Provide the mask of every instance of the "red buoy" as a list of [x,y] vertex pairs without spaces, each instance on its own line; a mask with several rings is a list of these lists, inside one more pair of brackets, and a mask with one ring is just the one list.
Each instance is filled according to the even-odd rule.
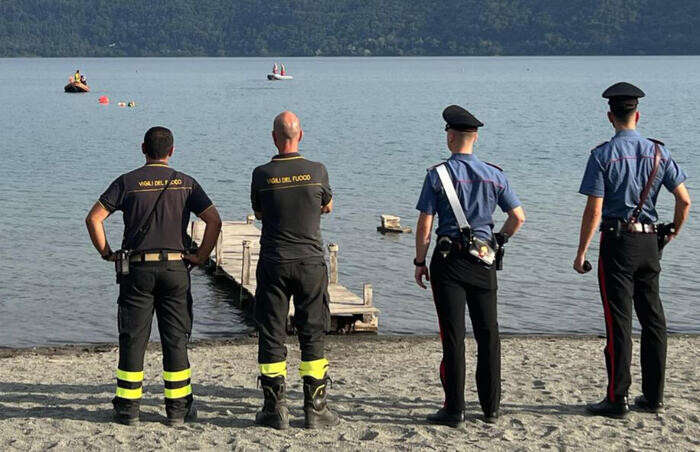
[[98,102],[101,104],[109,104],[110,101],[108,97],[104,95],[98,99]]

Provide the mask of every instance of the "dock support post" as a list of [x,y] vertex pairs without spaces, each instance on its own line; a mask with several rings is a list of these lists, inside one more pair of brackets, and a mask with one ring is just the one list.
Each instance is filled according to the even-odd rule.
[[251,245],[251,241],[245,239],[242,243],[243,249],[242,260],[242,264],[241,285],[249,285],[250,283],[251,254],[250,249]]
[[255,222],[255,218],[256,219],[254,214],[248,214],[246,218],[246,224],[252,224]]
[[[365,283],[363,286],[363,301],[365,307],[373,307],[373,289],[371,284]],[[370,314],[363,314],[363,322],[370,325],[374,323],[374,315]]]
[[365,307],[369,307],[373,306],[373,289],[371,284],[367,283],[366,282],[363,286],[363,299]]
[[223,257],[223,227],[219,234],[215,250],[215,274],[223,274],[221,268]]
[[329,280],[330,284],[338,284],[338,267],[337,256],[339,248],[337,244],[331,242],[328,246],[330,258],[330,273]]

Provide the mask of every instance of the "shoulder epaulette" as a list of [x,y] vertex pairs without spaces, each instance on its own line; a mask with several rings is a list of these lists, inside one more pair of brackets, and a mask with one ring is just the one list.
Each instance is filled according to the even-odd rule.
[[428,167],[426,171],[430,171],[441,165],[445,163],[447,161],[442,161],[444,162],[441,162],[430,167]]
[[500,167],[494,164],[487,162],[482,162],[485,163],[485,164],[495,168],[500,171],[503,172],[503,169]]
[[666,145],[661,141],[653,138],[649,138],[647,139],[659,145],[664,146]]
[[608,143],[610,141],[605,141],[603,142],[602,142],[592,148],[591,151],[592,151]]

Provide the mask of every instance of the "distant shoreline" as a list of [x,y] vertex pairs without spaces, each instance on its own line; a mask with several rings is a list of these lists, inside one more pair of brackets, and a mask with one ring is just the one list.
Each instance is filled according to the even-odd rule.
[[579,58],[602,57],[616,58],[623,57],[698,57],[700,54],[679,54],[674,53],[670,54],[546,54],[525,54],[473,55],[374,55],[367,56],[351,55],[335,55],[279,56],[221,56],[191,55],[171,56],[165,55],[143,56],[111,56],[107,55],[101,56],[0,56],[0,59],[154,59],[158,58],[171,59],[264,59],[269,60],[292,59],[374,59],[419,59],[442,58],[555,58]]

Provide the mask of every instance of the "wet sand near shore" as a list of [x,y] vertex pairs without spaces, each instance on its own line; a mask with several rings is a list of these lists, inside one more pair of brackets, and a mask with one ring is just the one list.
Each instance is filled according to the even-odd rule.
[[[606,378],[603,357],[604,339],[592,337],[566,337],[506,336],[502,339],[503,365],[502,417],[495,426],[483,423],[474,385],[475,345],[472,339],[467,340],[467,381],[468,419],[464,430],[428,425],[424,417],[441,406],[442,394],[437,371],[442,353],[438,337],[329,336],[327,346],[333,382],[329,400],[342,417],[342,424],[330,430],[303,430],[303,394],[298,374],[299,352],[295,340],[290,340],[288,388],[292,427],[283,432],[253,426],[254,414],[261,404],[262,392],[256,386],[256,340],[249,338],[193,343],[190,355],[193,372],[193,386],[199,409],[199,421],[176,428],[166,427],[162,401],[161,356],[158,344],[150,346],[146,358],[141,425],[131,428],[111,422],[111,398],[114,392],[117,349],[114,345],[52,347],[37,349],[0,349],[0,450],[197,450],[317,450],[333,448],[340,450],[457,450],[625,449],[700,450],[700,384],[698,380],[700,336],[676,336],[670,337],[666,386],[666,413],[657,415],[633,411],[624,421],[587,416],[583,404],[603,398]],[[640,393],[639,340],[635,338],[631,398]]]

